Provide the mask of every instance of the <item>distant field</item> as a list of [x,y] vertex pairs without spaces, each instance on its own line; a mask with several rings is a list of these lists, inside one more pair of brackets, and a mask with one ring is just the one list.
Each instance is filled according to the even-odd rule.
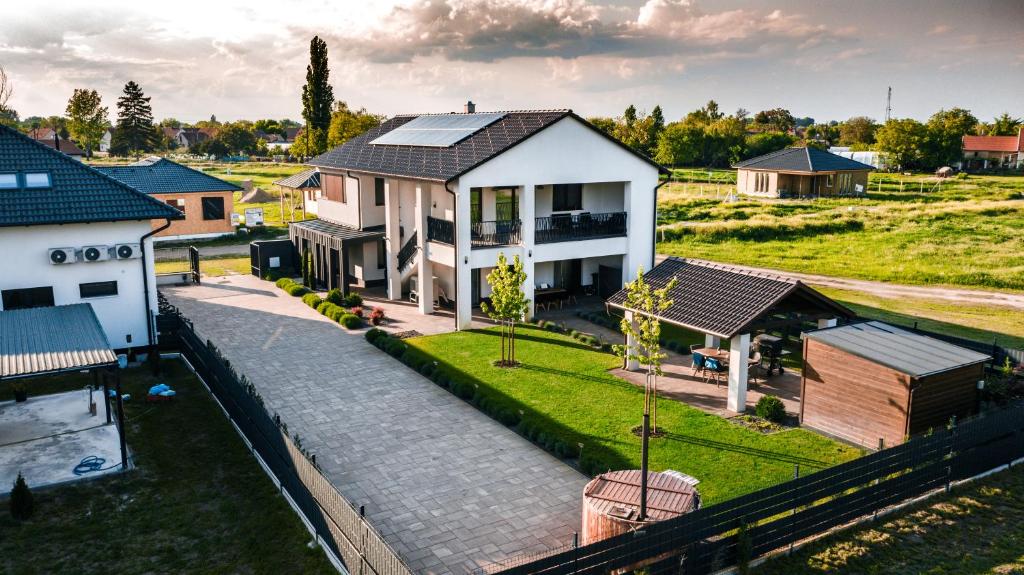
[[733,188],[731,173],[717,170],[709,176],[706,170],[677,170],[673,182],[659,192],[659,251],[663,253],[809,273],[911,284],[940,284],[1024,291],[1024,177],[990,176],[938,182],[929,176],[872,175],[867,198],[835,198],[812,200],[764,200],[743,197],[731,203],[724,200]]

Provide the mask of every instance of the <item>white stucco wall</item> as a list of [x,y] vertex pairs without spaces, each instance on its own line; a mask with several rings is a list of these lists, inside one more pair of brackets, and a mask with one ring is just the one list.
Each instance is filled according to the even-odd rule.
[[[103,245],[112,246],[119,243],[137,243],[140,237],[152,230],[149,220],[140,222],[127,222],[0,228],[0,290],[49,286],[53,288],[55,305],[90,302],[113,348],[141,347],[149,344],[146,322],[141,259],[117,260],[89,263],[81,262],[65,265],[54,265],[49,262],[47,249],[61,247],[80,247],[90,245]],[[80,298],[79,283],[118,281],[118,295],[98,298]],[[157,306],[151,239],[145,247],[151,311],[155,314]],[[130,334],[131,342],[126,341]]]

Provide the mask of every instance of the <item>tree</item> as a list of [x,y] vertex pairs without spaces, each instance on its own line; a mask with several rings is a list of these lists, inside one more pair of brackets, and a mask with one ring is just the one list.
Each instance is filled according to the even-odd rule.
[[322,140],[326,142],[326,134],[319,130],[310,130],[314,133],[310,137],[306,137],[307,130],[303,129],[298,132],[295,140],[288,149],[288,153],[293,157],[298,159],[311,157],[317,155],[316,150],[308,146],[312,146],[317,142]]
[[[1009,136],[1018,135],[1023,121],[1019,118],[1013,118],[1008,113],[1004,113],[994,119],[993,123],[987,127],[986,134],[996,136]],[[2,107],[2,99],[0,99],[0,107]]]
[[10,511],[13,517],[17,520],[26,520],[32,516],[34,506],[32,494],[28,486],[21,473],[19,472],[11,491],[9,501]]
[[670,123],[662,133],[657,144],[655,158],[659,163],[674,166],[692,166],[703,162],[704,139],[705,135],[703,127],[695,122],[689,121]]
[[788,110],[781,108],[777,108],[758,112],[754,117],[754,123],[759,129],[772,131],[789,132],[793,130],[795,126],[795,120],[792,115]]
[[763,132],[747,136],[745,140],[746,148],[745,158],[754,157],[766,154],[783,149],[792,145],[795,139],[791,136],[787,134],[776,132]]
[[246,154],[252,154],[256,152],[257,144],[257,138],[251,129],[246,124],[239,122],[223,125],[216,138],[222,142],[229,153]]
[[923,147],[927,133],[926,127],[918,121],[908,118],[906,119],[891,119],[878,129],[875,134],[878,149],[886,153],[889,157],[889,164],[898,166],[902,170],[918,165],[921,160]]
[[603,117],[592,117],[587,119],[587,121],[606,134],[614,137],[615,127],[616,129],[616,123],[613,118]]
[[927,134],[923,152],[923,162],[927,168],[935,168],[954,163],[962,157],[962,139],[964,135],[972,133],[978,122],[977,118],[971,114],[969,110],[954,107],[948,110],[941,110],[930,117],[927,123]]
[[338,146],[380,124],[384,117],[369,113],[365,108],[351,110],[345,101],[337,101],[334,106],[327,135],[327,147],[332,148]]
[[515,322],[522,321],[529,310],[530,302],[526,297],[522,287],[527,278],[523,265],[518,255],[514,256],[512,264],[509,265],[503,252],[499,252],[496,265],[487,276],[487,281],[491,288],[490,303],[482,302],[481,309],[493,319],[499,322],[501,331],[501,359],[497,365],[501,367],[514,367],[517,363],[515,357]]
[[647,127],[648,134],[646,139],[647,143],[647,151],[648,155],[653,155],[659,138],[665,127],[665,119],[660,105],[656,105],[650,115],[650,123]]
[[18,122],[18,116],[17,112],[8,106],[9,100],[13,93],[13,86],[2,65],[0,68],[0,125],[12,125]]
[[162,127],[167,127],[175,129],[180,129],[182,126],[182,122],[175,118],[165,118],[160,121],[159,126]]
[[68,117],[68,129],[72,137],[77,143],[85,148],[86,156],[91,158],[93,149],[98,149],[108,124],[108,109],[101,105],[102,101],[97,91],[84,89],[75,89],[67,105],[65,113]]
[[122,96],[118,100],[118,121],[111,146],[111,152],[115,155],[133,155],[153,150],[157,142],[156,130],[153,124],[153,119],[150,98],[145,96],[141,88],[133,81],[129,81],[125,86]]
[[859,144],[871,144],[875,142],[875,131],[878,127],[875,123],[873,119],[862,116],[858,116],[849,119],[839,126],[839,144],[843,146],[851,146]]
[[651,429],[657,435],[657,376],[662,374],[661,361],[667,356],[660,348],[660,321],[657,316],[668,310],[673,304],[668,294],[676,285],[677,279],[673,277],[663,288],[656,289],[644,280],[643,266],[638,269],[637,278],[625,285],[626,296],[624,307],[632,311],[625,316],[620,323],[620,330],[627,338],[627,344],[614,346],[615,353],[627,361],[635,361],[646,368],[644,392],[642,435],[641,478],[641,505],[639,521],[646,519],[646,489],[648,442]]
[[329,76],[328,60],[326,43],[315,35],[310,44],[310,63],[307,67],[306,82],[302,91],[302,101],[303,109],[302,114],[308,128],[305,134],[309,156],[320,154],[326,151],[327,135],[331,121],[331,109],[334,101],[333,90],[328,82]]

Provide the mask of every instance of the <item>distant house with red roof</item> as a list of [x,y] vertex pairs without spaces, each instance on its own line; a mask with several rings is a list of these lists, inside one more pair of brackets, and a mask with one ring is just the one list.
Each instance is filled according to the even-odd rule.
[[963,158],[959,167],[965,171],[994,168],[1024,169],[1024,129],[1020,129],[1017,136],[980,136],[964,135],[963,140]]

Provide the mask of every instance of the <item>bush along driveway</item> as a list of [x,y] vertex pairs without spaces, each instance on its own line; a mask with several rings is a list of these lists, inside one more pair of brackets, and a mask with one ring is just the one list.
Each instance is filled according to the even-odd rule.
[[[367,333],[368,340],[459,397],[471,403],[558,457],[575,462],[583,472],[592,475],[612,469],[640,468],[640,440],[630,430],[641,422],[643,390],[607,372],[621,363],[620,359],[581,340],[526,324],[517,328],[517,358],[522,365],[516,368],[498,368],[493,363],[500,355],[498,328],[475,330],[401,340],[374,329]],[[697,478],[704,503],[712,504],[791,479],[797,464],[804,474],[858,457],[862,452],[803,429],[790,429],[766,435],[675,401],[659,399],[657,423],[666,436],[652,440],[650,458],[652,470],[675,469]]]

